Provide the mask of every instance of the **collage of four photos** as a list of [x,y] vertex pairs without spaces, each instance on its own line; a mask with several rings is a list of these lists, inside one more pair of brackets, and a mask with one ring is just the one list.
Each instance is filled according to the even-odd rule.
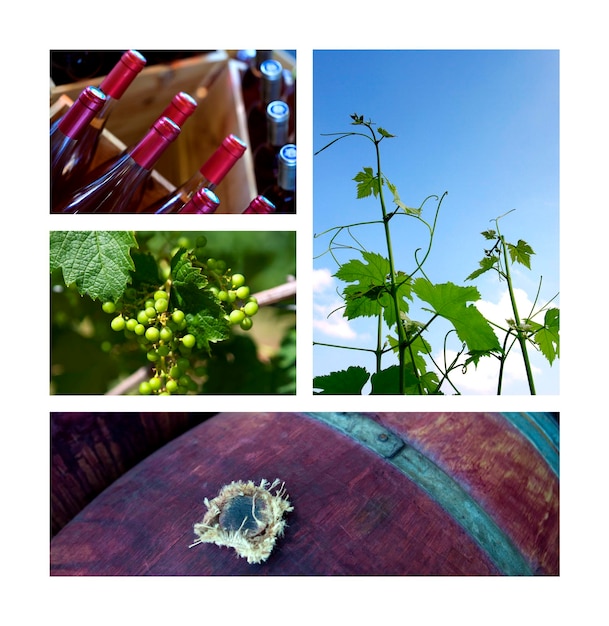
[[[50,399],[50,576],[454,576],[559,576],[560,323],[559,200],[559,50],[161,50],[50,50]],[[297,84],[299,62],[310,53],[311,76]],[[301,147],[297,172],[297,134]]]

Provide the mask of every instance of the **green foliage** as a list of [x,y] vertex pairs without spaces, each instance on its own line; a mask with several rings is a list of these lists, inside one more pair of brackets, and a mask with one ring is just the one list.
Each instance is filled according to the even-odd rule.
[[[431,395],[441,393],[440,388],[445,381],[457,391],[450,374],[471,364],[477,366],[481,358],[498,358],[503,366],[515,341],[520,344],[531,393],[535,393],[527,350],[527,344],[540,351],[551,365],[559,355],[559,314],[556,308],[547,308],[543,325],[532,320],[545,307],[533,312],[521,323],[514,296],[510,267],[515,262],[531,270],[531,258],[535,253],[529,244],[520,238],[516,244],[506,243],[499,230],[499,218],[495,219],[496,228],[481,232],[484,239],[492,243],[476,269],[465,280],[473,280],[490,271],[495,271],[508,285],[515,320],[505,328],[500,328],[485,318],[475,304],[481,297],[477,287],[458,286],[450,282],[432,282],[425,273],[423,266],[432,247],[439,210],[445,194],[440,198],[432,221],[424,219],[423,208],[429,197],[416,209],[407,207],[401,200],[397,190],[382,171],[380,145],[383,140],[394,138],[392,134],[356,113],[351,116],[353,126],[360,127],[357,132],[336,133],[337,137],[315,154],[320,153],[344,138],[361,137],[370,140],[374,147],[377,167],[365,167],[354,177],[357,199],[374,197],[378,200],[381,216],[379,220],[340,225],[316,236],[333,232],[328,250],[339,266],[334,276],[345,284],[342,290],[343,306],[338,309],[348,321],[360,318],[377,318],[379,333],[375,349],[355,348],[374,353],[377,368],[373,373],[357,365],[314,378],[313,384],[318,394],[361,394],[366,383],[370,382],[372,394],[412,394]],[[390,226],[397,215],[416,220],[427,228],[430,237],[427,247],[418,247],[413,254],[413,267],[408,271],[397,269],[394,265]],[[437,363],[431,358],[432,348],[422,334],[439,318],[446,320],[450,327],[446,337],[454,333],[461,344],[457,357],[451,362]],[[386,255],[365,250],[352,232],[355,227],[366,228],[381,223],[385,231]],[[343,233],[347,233],[356,244],[355,248],[361,256],[339,263],[333,250],[353,248],[337,239]],[[407,316],[412,308],[430,315],[429,320],[422,322],[412,320]],[[382,359],[389,352],[397,356],[399,364],[382,367]],[[389,191],[396,209],[389,213],[384,198],[384,189]],[[381,341],[381,328],[390,329],[385,342]],[[336,344],[335,348],[354,349]],[[419,271],[423,276],[413,279]]]
[[[290,349],[295,343],[294,334],[278,335],[286,325],[264,324],[273,329],[273,336],[263,335],[252,320],[260,315],[258,303],[251,293],[284,283],[288,274],[295,274],[295,233],[253,233],[249,242],[231,233],[215,232],[208,238],[199,233],[51,232],[50,265],[52,284],[52,348],[51,393],[108,393],[133,372],[147,371],[146,378],[138,388],[142,394],[171,395],[178,393],[210,393],[220,388],[218,376],[229,377],[232,393],[295,393],[295,360],[289,360]],[[252,260],[251,281],[232,269],[233,256]],[[280,346],[271,355],[264,345],[269,341]],[[266,317],[286,314],[267,306]],[[242,242],[246,249],[233,248],[235,240]],[[231,345],[229,356],[219,348]],[[260,254],[260,240],[267,244]],[[225,254],[229,262],[220,259]]]

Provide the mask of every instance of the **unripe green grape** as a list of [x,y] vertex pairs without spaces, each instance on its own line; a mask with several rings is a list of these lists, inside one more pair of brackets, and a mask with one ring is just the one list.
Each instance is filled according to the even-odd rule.
[[135,326],[135,327],[133,332],[138,336],[142,336],[146,333],[146,328],[143,324],[139,323]]
[[152,392],[152,388],[149,382],[145,381],[144,381],[140,383],[139,388],[139,393],[142,395],[150,395]]
[[207,251],[204,247],[196,247],[193,251],[193,253],[197,259],[203,259]]
[[207,237],[203,235],[199,235],[196,240],[195,245],[195,247],[200,248],[204,248],[207,244]]
[[191,334],[186,334],[182,339],[182,344],[187,348],[193,348],[195,345],[196,341],[195,337]]
[[140,310],[138,313],[136,318],[139,323],[144,325],[148,324],[149,318],[145,310]]
[[186,248],[184,249],[190,248],[191,244],[191,243],[189,238],[185,236],[181,236],[178,240],[177,243],[180,248]]
[[192,383],[192,379],[187,375],[185,374],[180,377],[178,381],[178,385],[182,387],[189,388],[190,384]]
[[229,315],[229,322],[234,325],[237,324],[241,323],[245,318],[245,313],[238,309],[234,309]]
[[167,391],[171,394],[175,393],[178,389],[178,384],[176,380],[168,380],[166,383],[165,387]]
[[169,327],[165,326],[160,331],[159,336],[162,341],[170,341],[173,335],[173,333]]
[[187,371],[189,369],[190,365],[190,360],[184,357],[181,357],[176,360],[176,366],[183,372]]
[[225,290],[220,290],[217,295],[219,300],[224,301],[228,301],[229,296],[227,291]]
[[165,357],[169,355],[170,351],[170,350],[169,346],[165,345],[160,345],[157,351],[160,357]]
[[111,321],[111,328],[115,331],[121,331],[125,329],[126,322],[122,315],[120,315],[116,317]]
[[162,383],[160,378],[158,377],[152,377],[148,382],[153,392],[154,391],[158,391],[161,389]]
[[205,375],[207,372],[207,368],[204,366],[199,366],[194,369],[194,371],[195,375],[200,377]]
[[138,324],[138,321],[134,318],[129,318],[126,322],[126,329],[129,331],[133,332]]
[[102,303],[102,310],[106,313],[111,314],[116,312],[116,308],[117,308],[115,303],[110,301],[109,301]]
[[157,315],[157,311],[154,306],[154,305],[150,306],[146,306],[145,312],[148,318],[152,319],[156,317]]
[[146,330],[145,335],[146,339],[152,343],[154,343],[158,341],[159,340],[160,332],[156,327],[152,326]]
[[169,376],[174,380],[179,378],[183,373],[183,372],[177,365],[174,365],[170,368],[169,372]]
[[222,273],[226,270],[227,266],[226,262],[223,260],[216,260],[214,269],[219,273]]
[[144,309],[155,306],[154,305],[154,300],[150,298],[149,298],[145,301],[145,304]]
[[258,312],[259,308],[258,302],[254,300],[248,302],[243,306],[243,310],[247,316],[251,316],[250,317],[254,315]]
[[228,302],[231,303],[235,302],[237,298],[237,295],[235,290],[230,290],[226,293],[228,293]]
[[240,322],[240,326],[243,330],[247,331],[251,329],[253,325],[253,321],[250,317],[246,317]]
[[168,310],[168,300],[166,299],[159,299],[154,302],[155,303],[154,307],[157,312],[158,313],[162,313]]
[[179,324],[184,321],[185,316],[183,311],[179,310],[180,309],[176,309],[172,312],[171,316],[173,321],[177,324]]
[[238,273],[232,275],[232,285],[233,289],[237,289],[245,284],[245,279],[244,275]]
[[147,357],[148,361],[152,362],[156,362],[159,358],[159,355],[156,350],[149,350],[147,353]]
[[250,289],[249,287],[244,285],[236,289],[236,294],[238,299],[245,300],[249,297],[250,293]]
[[167,292],[163,290],[157,290],[153,295],[153,300],[156,301],[162,299],[167,299]]
[[210,269],[215,269],[216,265],[216,259],[212,258],[208,258],[206,264],[209,270]]

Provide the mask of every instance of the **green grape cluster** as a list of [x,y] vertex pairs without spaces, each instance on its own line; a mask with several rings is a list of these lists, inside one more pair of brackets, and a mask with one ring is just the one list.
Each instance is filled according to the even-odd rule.
[[[127,338],[135,340],[146,354],[152,372],[150,378],[139,385],[139,393],[143,395],[167,395],[197,393],[199,386],[198,380],[204,373],[206,368],[199,365],[202,356],[197,348],[196,330],[189,330],[187,313],[172,304],[171,291],[172,277],[168,276],[165,284],[142,295],[132,288],[126,290],[123,298],[118,302],[103,302],[102,307],[103,311],[114,316],[109,325],[115,332],[123,332]],[[244,331],[253,327],[252,317],[258,312],[259,305],[256,299],[250,295],[250,289],[246,284],[243,274],[233,273],[224,261],[205,257],[205,236],[197,239],[197,246],[189,253],[193,266],[201,268],[208,280],[208,290],[221,305],[226,323],[231,326],[239,325]]]

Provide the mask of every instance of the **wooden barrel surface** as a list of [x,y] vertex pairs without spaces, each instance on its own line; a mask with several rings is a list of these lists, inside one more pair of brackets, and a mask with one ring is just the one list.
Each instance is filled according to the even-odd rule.
[[212,415],[199,413],[167,413],[55,412],[50,415],[51,473],[51,495],[50,499],[51,525],[51,535],[55,534],[81,510],[116,479],[161,446]]
[[[558,438],[551,421],[539,424],[537,415],[488,413],[381,413],[377,414],[225,413],[216,415],[162,447],[114,482],[58,533],[51,541],[51,575],[558,575],[558,480],[557,465]],[[223,485],[239,480],[277,479],[283,480],[294,510],[286,515],[287,527],[267,561],[251,565],[232,549],[205,543],[188,548],[196,538],[192,528],[205,514],[204,498],[214,499]],[[548,450],[518,422],[533,423]]]

